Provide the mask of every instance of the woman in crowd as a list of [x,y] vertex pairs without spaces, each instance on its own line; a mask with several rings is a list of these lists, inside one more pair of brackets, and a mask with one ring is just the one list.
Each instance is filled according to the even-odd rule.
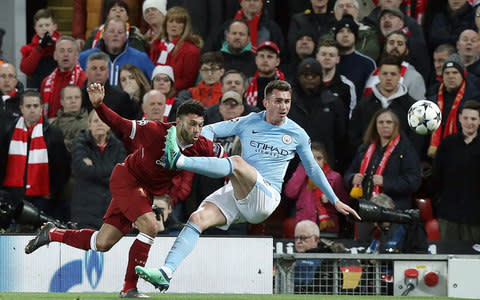
[[130,64],[126,64],[121,67],[119,75],[119,81],[121,89],[128,94],[135,104],[136,112],[136,119],[142,119],[143,113],[141,108],[143,97],[151,88],[148,80],[143,73],[139,68],[135,66]]
[[193,34],[191,21],[188,11],[181,7],[172,7],[167,13],[162,25],[162,29],[158,38],[154,42],[151,48],[150,57],[156,65],[168,65],[172,67],[175,75],[175,92],[194,86],[197,79],[200,62],[200,49],[203,43],[202,39],[198,36]]

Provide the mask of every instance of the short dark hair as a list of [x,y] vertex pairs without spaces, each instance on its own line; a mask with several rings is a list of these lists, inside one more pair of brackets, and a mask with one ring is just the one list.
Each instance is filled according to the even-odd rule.
[[191,99],[184,102],[178,107],[177,111],[176,116],[179,117],[185,116],[189,114],[193,114],[205,117],[205,108],[202,103],[193,99]]
[[207,52],[202,55],[200,59],[200,66],[202,66],[204,64],[210,64],[217,65],[222,68],[223,68],[224,62],[224,58],[220,51],[210,51],[212,52]]
[[63,99],[65,95],[65,90],[68,88],[75,88],[79,90],[80,91],[81,91],[80,87],[79,87],[76,85],[72,83],[71,83],[67,85],[61,89],[60,94],[60,99]]
[[230,32],[230,28],[232,24],[237,22],[240,23],[244,24],[247,28],[247,34],[250,35],[250,29],[249,25],[245,19],[234,19],[228,24],[227,31]]
[[445,52],[447,52],[449,56],[457,52],[456,48],[452,44],[444,43],[445,44],[441,44],[434,49],[434,53]]
[[408,41],[408,37],[406,33],[404,31],[400,30],[397,30],[393,31],[386,35],[385,40],[385,41],[389,41],[387,40],[393,35],[399,35],[403,36],[406,42]]
[[238,70],[234,69],[231,69],[225,72],[224,73],[221,78],[220,81],[222,84],[223,86],[223,81],[225,78],[227,76],[231,74],[238,74],[242,77],[243,81],[243,85],[245,86],[247,81],[246,75],[242,72]]
[[401,69],[402,64],[402,60],[401,57],[396,56],[387,54],[387,55],[382,56],[379,62],[378,67],[379,68],[381,68],[382,65],[395,65],[399,68]]
[[129,15],[129,9],[128,5],[125,1],[121,0],[109,0],[111,1],[106,1],[105,0],[106,4],[104,12],[104,19],[106,20],[108,15],[110,11],[114,6],[118,6],[123,7],[126,11],[127,15]]
[[459,113],[462,113],[464,109],[469,109],[478,111],[478,112],[480,116],[480,104],[478,101],[474,100],[467,100],[461,105]]
[[105,53],[101,51],[99,52],[95,52],[89,55],[87,59],[86,67],[88,68],[90,64],[91,61],[96,60],[102,60],[106,62],[108,67],[110,61],[110,57]]
[[267,99],[269,95],[271,95],[273,91],[274,90],[287,91],[291,93],[292,92],[292,88],[290,84],[286,81],[280,80],[272,80],[274,81],[270,81],[265,88],[264,94],[264,98]]
[[337,51],[339,50],[339,45],[337,41],[332,39],[323,39],[325,40],[320,40],[320,42],[319,42],[315,53],[319,53],[318,52],[320,48],[321,47],[334,47],[338,50]]
[[35,90],[28,90],[26,91],[20,95],[20,105],[23,105],[25,96],[26,97],[36,97],[40,99],[40,103],[42,106],[43,102],[43,99],[40,92],[39,92]]
[[39,19],[46,18],[51,18],[54,24],[55,22],[56,24],[55,19],[53,13],[48,9],[46,8],[44,8],[39,10],[34,14],[33,19],[34,26],[38,21]]

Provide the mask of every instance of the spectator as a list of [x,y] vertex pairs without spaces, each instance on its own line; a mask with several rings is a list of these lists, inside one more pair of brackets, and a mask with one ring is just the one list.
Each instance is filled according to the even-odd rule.
[[[374,222],[374,228],[372,236],[372,240],[365,253],[372,253],[376,254],[381,253],[421,253],[426,254],[428,245],[427,242],[427,235],[423,224],[418,222],[414,222],[407,224],[403,224],[388,222]],[[395,203],[388,195],[381,193],[372,198],[371,201],[377,206],[389,210],[395,210]],[[393,270],[386,270],[389,274],[393,274]]]
[[346,120],[350,118],[351,114],[357,103],[357,97],[355,87],[352,81],[351,81],[343,75],[340,75],[337,70],[337,64],[340,62],[339,47],[337,42],[333,40],[322,40],[319,44],[316,56],[317,61],[319,61],[322,68],[322,79],[324,86],[332,92],[337,94],[344,104],[345,116]]
[[[134,26],[129,23],[129,9],[128,5],[125,1],[121,0],[111,0],[106,2],[105,11],[106,15],[104,19],[107,20],[113,18],[120,18],[126,25],[126,33],[128,41],[128,46],[138,50],[145,53],[145,43],[142,34],[140,33],[140,29]],[[83,48],[85,50],[98,47],[98,44],[102,38],[105,30],[105,25],[103,24],[93,30],[89,38],[87,39]]]
[[336,23],[334,32],[335,40],[338,42],[340,51],[340,61],[337,67],[338,73],[345,76],[354,83],[356,90],[356,95],[362,95],[366,82],[371,73],[375,70],[376,66],[375,61],[369,57],[358,52],[355,48],[355,44],[358,34],[358,26],[350,15],[346,15],[341,20]]
[[[358,149],[350,166],[344,176],[345,184],[350,190],[351,197],[356,198],[370,199],[382,192],[391,196],[397,208],[402,209],[410,209],[413,195],[420,186],[421,180],[420,160],[408,138],[401,131],[401,125],[398,117],[391,108],[381,108],[374,113],[365,132],[363,143]],[[357,227],[358,231],[358,239],[364,241],[370,240],[369,233],[369,225],[360,223]]]
[[479,203],[480,193],[478,187],[480,172],[478,161],[478,155],[480,151],[480,141],[478,137],[478,130],[480,126],[480,104],[472,99],[464,102],[459,111],[459,120],[461,127],[460,131],[446,137],[441,141],[434,160],[432,179],[432,186],[434,191],[433,202],[436,213],[439,219],[439,227],[442,240],[465,240],[479,242],[480,238],[480,201]]
[[361,100],[357,105],[352,115],[349,126],[349,141],[351,144],[351,148],[356,149],[362,144],[362,137],[376,111],[382,108],[390,108],[400,120],[400,125],[399,130],[406,132],[408,137],[415,147],[420,158],[423,157],[425,151],[424,147],[426,142],[424,136],[419,135],[409,129],[407,122],[407,114],[410,107],[416,101],[412,97],[408,95],[407,90],[403,84],[399,82],[401,75],[401,61],[398,57],[390,56],[386,56],[380,61],[378,74],[379,84],[372,86],[373,92],[367,97]]
[[147,44],[150,46],[152,45],[154,40],[159,36],[162,29],[162,24],[164,20],[165,16],[167,12],[166,6],[167,4],[167,0],[145,0],[142,7],[143,17],[145,21],[149,26],[148,31],[144,34],[144,38]]
[[44,79],[41,85],[40,92],[41,92],[44,105],[44,112],[47,117],[51,118],[56,116],[57,111],[61,108],[60,99],[60,93],[63,88],[69,84],[73,84],[81,87],[84,83],[86,79],[86,76],[77,60],[79,54],[76,42],[71,36],[62,36],[56,42],[54,54],[54,58],[57,62],[57,68],[54,69],[53,72]]
[[[365,24],[360,21],[360,5],[358,0],[336,0],[334,7],[334,16],[337,21],[341,20],[347,14],[352,16],[354,20],[357,24],[359,28],[355,47],[357,51],[375,60],[379,58],[381,47],[379,41],[379,37],[375,28],[369,25]],[[334,39],[334,27],[322,38]]]
[[97,43],[96,48],[85,50],[80,53],[78,60],[84,70],[86,67],[87,58],[93,53],[104,52],[110,57],[108,62],[110,73],[108,76],[109,82],[111,86],[118,86],[119,84],[118,80],[120,68],[127,63],[132,64],[140,68],[146,77],[146,78],[150,78],[154,66],[153,64],[145,53],[131,47],[127,41],[127,27],[125,21],[118,17],[114,17],[105,21],[103,35],[99,42]]
[[300,253],[304,253],[309,251],[309,250],[317,248],[319,243],[320,237],[320,230],[318,226],[315,222],[308,220],[302,220],[296,224],[295,229],[294,237],[295,247],[296,252]]
[[427,90],[427,97],[436,93],[443,79],[443,66],[444,64],[452,54],[456,53],[456,50],[454,46],[450,44],[441,44],[434,49],[433,56],[434,73],[430,81]]
[[427,42],[430,49],[435,49],[438,45],[446,43],[454,45],[463,31],[467,29],[475,29],[474,19],[475,19],[473,8],[467,0],[460,0],[456,1],[450,0],[444,0],[442,1],[429,1],[424,21],[424,30],[427,38]]
[[110,85],[108,80],[109,72],[109,66],[110,60],[108,55],[102,52],[94,52],[87,58],[86,67],[87,80],[82,88],[82,92],[83,106],[87,108],[89,112],[93,109],[87,91],[87,87],[92,83],[99,83],[103,85],[105,89],[105,95],[103,103],[118,114],[125,118],[132,120],[136,118],[134,104],[127,93],[123,92],[120,88]]
[[103,217],[109,205],[112,196],[109,190],[109,179],[115,164],[123,162],[126,155],[125,150],[121,143],[114,135],[110,133],[110,128],[98,116],[95,110],[92,110],[88,117],[88,130],[81,131],[75,140],[73,145],[72,160],[72,179],[74,180],[70,212],[72,221],[78,223],[80,227],[87,227],[99,230],[103,223]]
[[120,88],[129,95],[131,100],[135,105],[135,119],[141,119],[143,115],[142,108],[142,103],[144,95],[151,89],[150,84],[148,80],[139,68],[130,64],[126,64],[121,67],[119,75]]
[[[380,12],[379,19],[379,28],[382,35],[382,39],[385,39],[387,35],[394,31],[401,30],[408,36],[407,45],[410,50],[411,60],[411,64],[413,64],[426,81],[430,73],[430,58],[428,49],[423,32],[420,26],[413,18],[406,16],[396,7],[389,7],[384,5],[384,6]],[[387,0],[383,0],[384,2],[388,2]]]
[[288,48],[291,53],[294,53],[295,49],[295,43],[299,32],[309,27],[315,35],[314,37],[314,41],[318,41],[320,37],[328,32],[335,24],[335,18],[331,11],[328,10],[328,1],[322,0],[310,0],[311,7],[303,12],[295,15],[291,17],[288,33]]
[[277,45],[269,40],[259,45],[256,53],[255,60],[257,70],[254,76],[251,80],[247,88],[245,97],[248,105],[256,107],[262,110],[266,109],[263,104],[264,95],[262,92],[270,81],[277,80],[285,80],[285,75],[278,68],[280,61],[280,51]]
[[347,120],[343,102],[331,91],[325,88],[322,82],[322,68],[319,62],[312,58],[306,58],[300,65],[298,69],[296,81],[294,83],[292,98],[293,99],[288,117],[294,121],[304,129],[312,141],[322,142],[331,156],[331,162],[330,166],[335,169],[342,156],[342,146],[346,139],[346,124]]
[[174,122],[176,118],[176,111],[178,107],[182,102],[182,99],[175,97],[175,93],[174,84],[175,80],[173,68],[169,66],[156,66],[153,72],[152,77],[152,89],[160,91],[166,97],[165,106],[164,117],[163,122]]
[[[226,40],[226,29],[231,25],[234,20],[244,20],[249,29],[248,33],[252,48],[252,52],[255,53],[258,46],[265,41],[272,41],[278,46],[282,55],[286,55],[287,51],[285,46],[285,42],[283,34],[278,24],[268,15],[264,9],[264,0],[240,0],[240,8],[236,13],[233,20],[227,20],[217,33],[210,36],[206,43],[204,51],[214,51],[220,48],[224,40]],[[287,61],[287,55],[281,58]],[[248,76],[252,76],[246,73],[244,73]]]
[[[297,224],[303,220],[311,220],[317,224],[321,231],[338,233],[340,228],[339,221],[339,217],[335,208],[329,203],[327,198],[323,193],[306,174],[305,168],[301,165],[299,165],[290,180],[286,183],[284,191],[286,196],[296,200],[296,220]],[[348,203],[349,198],[343,185],[343,181],[341,175],[331,169],[328,160],[328,155],[323,144],[316,142],[312,142],[312,150],[315,160],[322,169],[325,174],[335,193],[343,202]]]
[[20,65],[20,70],[28,76],[27,83],[27,88],[39,89],[44,78],[50,74],[56,68],[56,63],[53,56],[54,54],[56,41],[60,38],[60,34],[57,30],[57,25],[50,10],[46,9],[39,9],[33,17],[33,21],[35,33],[30,44],[25,45],[21,48],[22,58]]
[[456,46],[459,56],[463,64],[466,68],[468,72],[473,74],[478,77],[480,77],[480,70],[479,47],[479,38],[478,33],[471,29],[467,29],[461,33],[457,41]]
[[225,71],[223,65],[224,60],[223,55],[219,52],[207,52],[202,55],[200,61],[200,74],[202,79],[196,87],[192,87],[187,90],[181,91],[177,96],[185,100],[194,99],[202,103],[206,107],[218,104],[222,94],[222,85],[220,81]]
[[21,115],[20,106],[20,96],[23,91],[19,91],[16,87],[18,83],[17,72],[15,66],[9,63],[3,63],[0,67],[0,89],[2,100],[0,108],[0,116],[2,116],[2,123],[7,121],[3,120],[3,116],[8,117],[18,117]]
[[88,113],[86,109],[82,107],[82,93],[80,88],[75,85],[68,85],[62,89],[60,96],[61,108],[57,113],[57,117],[49,119],[50,124],[59,128],[60,128],[63,134],[65,146],[68,151],[71,152],[73,142],[81,130],[87,129],[88,125]]
[[194,86],[196,81],[200,64],[200,52],[203,42],[200,36],[193,34],[190,16],[187,10],[181,7],[173,7],[168,10],[162,25],[162,30],[160,33],[160,39],[155,40],[151,48],[150,59],[157,65],[168,65],[172,67],[176,78],[175,85],[175,92]]
[[[61,197],[65,185],[70,175],[70,156],[65,147],[61,130],[48,124],[42,115],[42,99],[40,93],[33,91],[27,91],[20,96],[20,109],[23,115],[6,124],[4,132],[1,132],[1,155],[0,178],[3,188],[9,192],[15,201],[27,200],[33,203],[37,208],[42,210],[48,215],[65,221],[69,219],[67,205]],[[34,150],[38,155],[32,155]]]
[[452,55],[445,63],[443,67],[443,82],[436,93],[431,99],[433,101],[437,103],[442,113],[442,122],[440,127],[432,134],[428,151],[428,156],[433,158],[442,139],[449,135],[457,132],[458,122],[458,110],[464,101],[472,99],[480,101],[480,94],[475,82],[472,82],[466,74],[465,68],[457,55]]
[[[410,50],[407,45],[407,35],[401,31],[394,31],[387,35],[384,49],[382,55],[382,57],[389,55],[398,57],[402,61],[401,66],[401,74],[400,81],[407,89],[408,94],[414,99],[417,100],[424,99],[426,91],[424,80],[420,73],[417,72],[414,66],[408,63]],[[372,86],[378,83],[378,77],[379,67],[370,75],[363,94],[363,98],[369,96],[372,92]]]
[[295,52],[291,55],[289,64],[284,62],[280,67],[283,71],[288,82],[292,82],[295,78],[298,67],[302,60],[308,57],[314,57],[315,53],[317,41],[313,39],[316,36],[311,29],[307,28],[305,29],[299,30],[298,34],[295,38]]
[[248,77],[252,77],[256,70],[255,57],[251,50],[252,50],[252,45],[249,36],[250,30],[248,25],[245,21],[240,19],[241,20],[232,20],[228,27],[225,37],[225,41],[221,48],[221,52],[224,57],[224,66],[226,71],[233,69],[240,71]]

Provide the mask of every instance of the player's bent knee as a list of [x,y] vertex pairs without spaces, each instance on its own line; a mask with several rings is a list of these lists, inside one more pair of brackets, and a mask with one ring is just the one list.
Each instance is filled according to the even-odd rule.
[[208,223],[208,217],[201,211],[196,210],[191,216],[190,215],[189,221],[194,223],[196,225],[203,231],[207,229],[213,225]]
[[106,252],[110,250],[114,244],[115,243],[113,243],[109,241],[105,241],[99,240],[97,238],[96,245],[96,251],[101,252]]

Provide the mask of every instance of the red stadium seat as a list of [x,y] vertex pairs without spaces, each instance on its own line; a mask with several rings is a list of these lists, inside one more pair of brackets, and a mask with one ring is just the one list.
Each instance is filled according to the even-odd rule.
[[296,218],[294,217],[289,217],[283,222],[282,226],[283,238],[288,239],[292,239],[294,238],[294,234],[296,223]]
[[433,212],[431,204],[431,200],[428,198],[424,198],[426,199],[419,198],[421,199],[416,199],[416,203],[418,208],[420,212],[421,221],[423,222],[427,222],[429,220],[433,218]]
[[441,241],[439,229],[439,224],[437,219],[431,219],[425,223],[425,229],[427,233],[428,240],[431,241]]

